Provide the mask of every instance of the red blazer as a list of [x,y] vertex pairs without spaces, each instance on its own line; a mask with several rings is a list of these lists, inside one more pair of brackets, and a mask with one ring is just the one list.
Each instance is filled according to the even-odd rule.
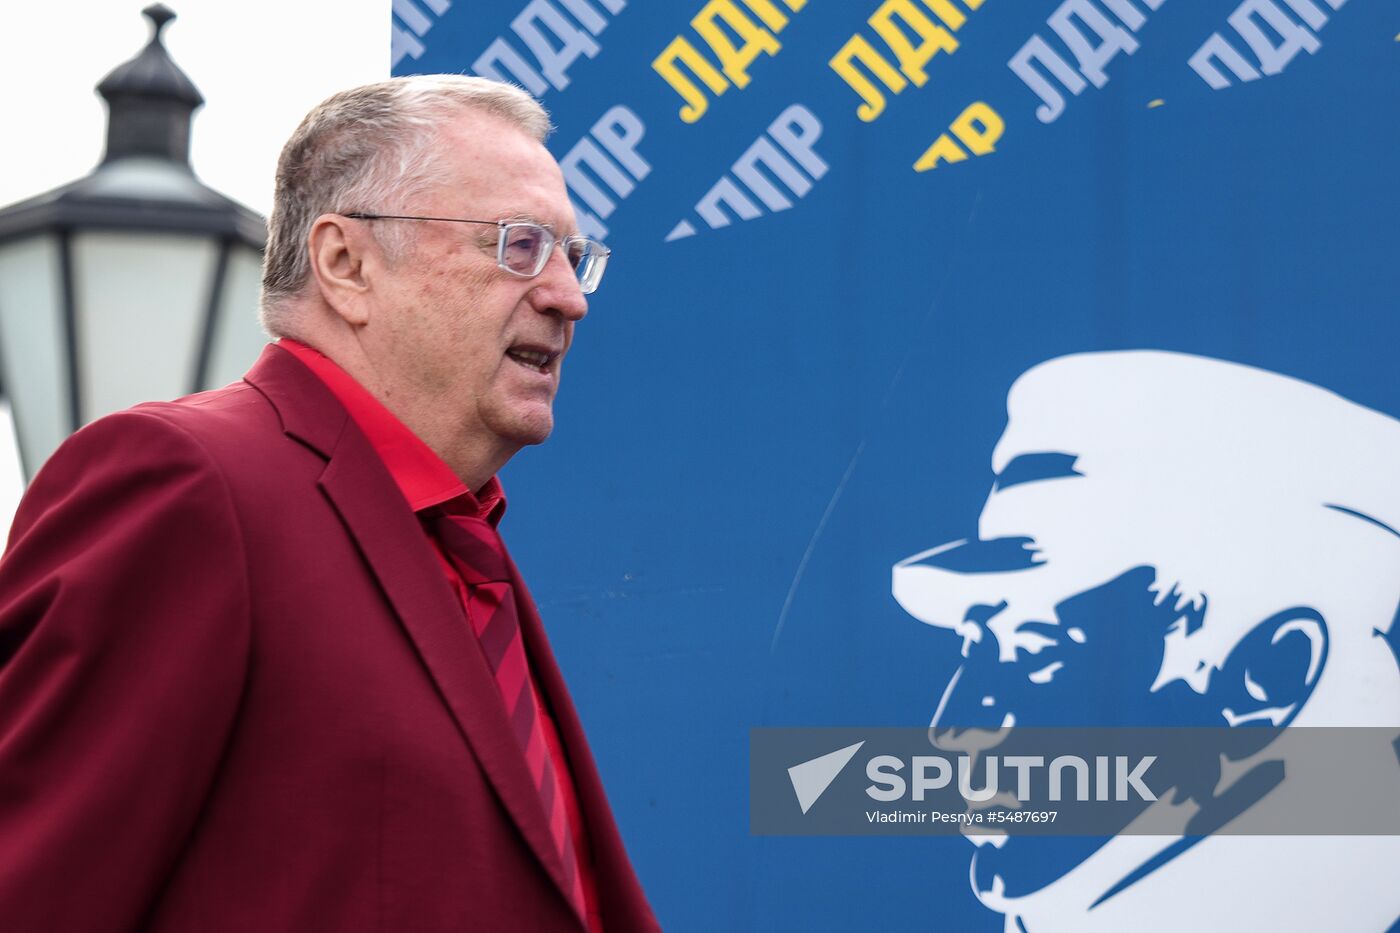
[[[0,570],[0,927],[8,933],[86,931],[356,933],[583,930],[561,887],[561,865],[489,669],[421,529],[370,444],[327,388],[287,352],[270,346],[242,384],[172,403],[147,403],[80,430],[43,467],[20,507]],[[533,667],[567,750],[591,844],[607,933],[658,929],[625,853],[578,719],[532,603],[524,599],[521,621]]]

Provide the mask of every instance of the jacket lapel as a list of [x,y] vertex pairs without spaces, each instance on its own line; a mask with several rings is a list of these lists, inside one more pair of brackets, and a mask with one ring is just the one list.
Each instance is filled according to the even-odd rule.
[[631,930],[659,930],[627,854],[580,721],[548,641],[541,617],[513,561],[508,557],[509,569],[516,586],[522,633],[538,685],[549,706],[566,752],[583,820],[587,830],[591,853],[579,853],[585,858],[591,855],[596,866],[595,875],[605,926]]
[[313,373],[287,352],[271,346],[246,378],[276,406],[286,432],[324,455],[329,461],[318,482],[342,519],[401,622],[438,691],[506,809],[566,901],[570,901],[564,882],[562,861],[554,845],[538,795],[510,725],[495,680],[416,516],[411,512],[372,446],[338,401]]

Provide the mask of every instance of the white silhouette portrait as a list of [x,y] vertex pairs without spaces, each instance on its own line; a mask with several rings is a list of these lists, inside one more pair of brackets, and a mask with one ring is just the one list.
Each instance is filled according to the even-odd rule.
[[[1400,422],[1313,385],[1256,368],[1177,353],[1136,351],[1076,354],[1035,366],[1016,381],[1008,398],[1009,422],[991,457],[996,478],[973,535],[902,559],[893,569],[893,596],[911,616],[956,634],[962,663],[940,694],[931,732],[939,746],[983,752],[1022,726],[1400,726],[1400,668],[1388,638],[1400,598]],[[1400,916],[1400,837],[1200,835],[1200,818],[1251,765],[1226,761],[1187,806],[1179,798],[1150,805],[1180,808],[1182,835],[1035,838],[973,832],[972,885],[981,902],[1006,916],[1007,931],[1384,930]],[[1400,772],[1394,747],[1382,743],[1358,766],[1387,776],[1390,806],[1400,808]],[[1287,806],[1287,780],[1251,801],[1251,809]]]

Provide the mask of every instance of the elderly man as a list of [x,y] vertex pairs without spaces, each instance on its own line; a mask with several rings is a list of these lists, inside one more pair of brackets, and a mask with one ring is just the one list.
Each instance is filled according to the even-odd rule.
[[[1002,754],[1020,726],[1213,726],[1237,745],[1243,726],[1373,726],[1376,741],[1338,766],[1366,778],[1388,813],[1400,802],[1400,767],[1390,743],[1400,722],[1400,671],[1387,636],[1400,602],[1399,422],[1314,386],[1258,369],[1182,354],[1121,351],[1055,359],[1026,372],[1010,391],[1008,426],[992,457],[996,478],[973,537],[916,554],[893,567],[893,595],[913,617],[957,634],[962,661],[937,704],[932,733],[940,747]],[[1379,930],[1400,916],[1400,897],[1391,879],[1400,851],[1400,837],[1209,835],[1248,819],[1256,827],[1297,825],[1293,794],[1313,766],[1317,745],[1295,738],[1221,763],[1222,749],[1203,749],[1202,766],[1146,811],[1142,825],[1175,827],[1175,835],[1032,837],[976,831],[971,877],[978,899],[1006,917],[1007,931]]]
[[11,931],[631,931],[657,928],[617,832],[582,731],[533,604],[496,531],[506,502],[495,473],[521,448],[548,437],[562,362],[609,256],[606,247],[578,234],[560,170],[543,145],[549,121],[537,103],[518,89],[472,77],[434,76],[392,80],[336,94],[309,114],[282,152],[265,269],[263,323],[277,338],[240,384],[175,402],[142,405],[82,429],[41,470],[18,513],[0,573],[0,923]]

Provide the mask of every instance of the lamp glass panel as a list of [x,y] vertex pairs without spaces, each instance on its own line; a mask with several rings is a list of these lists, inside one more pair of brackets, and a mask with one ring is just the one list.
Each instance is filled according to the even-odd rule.
[[81,418],[85,422],[144,401],[171,399],[188,393],[202,332],[218,247],[212,237],[103,231],[75,234],[72,245],[76,308],[76,329],[80,374]]
[[24,487],[24,475],[14,438],[12,414],[8,405],[0,400],[0,539],[6,539]]
[[57,235],[45,234],[0,244],[0,369],[3,373],[3,388],[10,401],[25,471],[31,476],[74,428],[70,423],[69,375],[58,240]]
[[238,380],[250,368],[269,339],[260,326],[258,316],[262,267],[262,253],[240,245],[234,247],[229,257],[225,275],[223,292],[219,298],[204,388],[215,388]]

